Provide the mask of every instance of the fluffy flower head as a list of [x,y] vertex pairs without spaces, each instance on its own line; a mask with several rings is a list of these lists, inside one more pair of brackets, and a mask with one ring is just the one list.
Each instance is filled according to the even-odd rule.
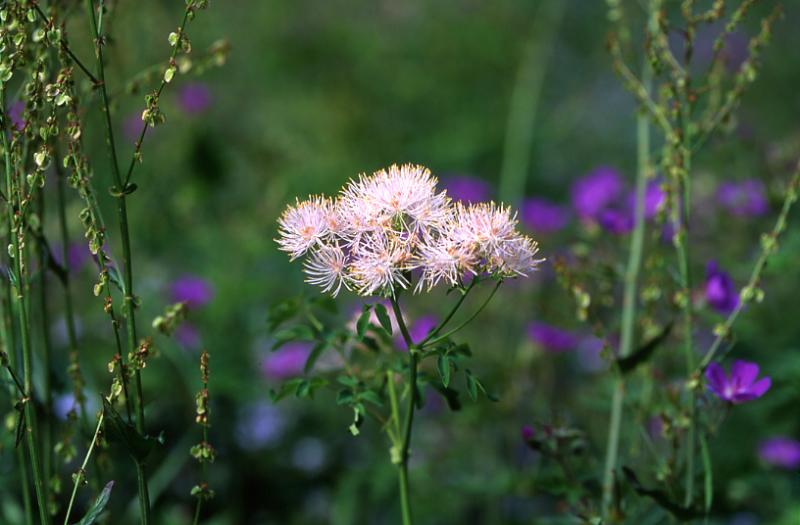
[[437,191],[437,180],[426,167],[409,165],[396,165],[350,181],[335,199],[318,196],[288,206],[279,219],[279,248],[289,254],[291,260],[305,256],[304,269],[307,282],[321,287],[323,292],[335,295],[344,287],[364,296],[385,295],[411,286],[414,277],[419,276],[414,291],[429,290],[440,283],[458,287],[468,275],[490,274],[498,279],[523,276],[537,267],[541,260],[535,258],[538,248],[536,242],[518,232],[516,215],[508,207],[494,203],[454,204],[444,191]]

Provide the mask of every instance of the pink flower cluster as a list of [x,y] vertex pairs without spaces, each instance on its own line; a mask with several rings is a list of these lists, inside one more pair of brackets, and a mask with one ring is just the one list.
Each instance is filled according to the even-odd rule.
[[400,166],[396,165],[349,182],[336,198],[315,195],[288,207],[279,219],[279,237],[276,241],[292,260],[305,256],[304,267],[307,281],[336,296],[343,286],[363,296],[392,293],[395,289],[412,287],[412,275],[419,275],[413,291],[429,290],[440,283],[455,287],[465,276],[487,273],[499,278],[522,276],[535,269],[542,260],[536,258],[537,242],[518,232],[516,215],[508,207],[491,202],[473,204],[453,203],[444,191],[437,192],[437,180],[426,167],[408,164]]

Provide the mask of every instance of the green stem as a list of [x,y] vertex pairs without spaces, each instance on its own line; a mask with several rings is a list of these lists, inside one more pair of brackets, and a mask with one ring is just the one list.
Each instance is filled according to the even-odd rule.
[[716,330],[716,337],[700,364],[696,373],[700,374],[710,363],[714,358],[722,343],[729,334],[735,322],[747,303],[753,300],[753,297],[761,279],[761,275],[767,264],[769,258],[777,248],[778,237],[782,234],[786,227],[788,215],[793,205],[797,200],[800,187],[800,162],[798,162],[788,186],[781,211],[771,232],[763,237],[768,242],[762,242],[762,250],[754,266],[747,284],[742,290],[741,299],[734,310],[728,316],[721,329]]
[[86,468],[96,444],[104,419],[104,412],[101,412],[89,447],[78,472],[74,480],[72,492],[65,515],[64,521],[64,525],[68,525],[70,516],[78,489],[86,475]]
[[[133,285],[133,272],[125,188],[120,172],[110,113],[109,99],[104,70],[103,47],[103,37],[100,30],[102,19],[95,16],[93,0],[87,0],[87,8],[93,31],[93,38],[96,48],[97,78],[99,79],[102,98],[102,110],[106,126],[106,133],[113,178],[117,194],[117,207],[123,255],[124,293],[124,305],[129,353],[134,355],[137,343],[135,315],[135,305]],[[150,521],[150,506],[144,465],[137,461],[136,469],[142,525],[148,525]],[[133,374],[136,385],[136,428],[139,433],[144,434],[144,403],[140,371],[136,369]],[[100,1],[100,15],[102,18],[103,0]]]
[[[47,279],[48,255],[43,241],[37,245],[40,277],[39,290],[39,306],[42,331],[44,382],[44,425],[42,441],[43,455],[43,475],[46,483],[45,490],[49,490],[49,483],[52,473],[52,442],[53,438],[52,415],[53,400],[51,375],[52,345],[50,334],[50,326],[47,296]],[[41,187],[38,192],[38,209],[39,219],[43,222],[45,213],[44,194]]]
[[537,115],[548,62],[565,8],[565,2],[561,0],[547,0],[538,10],[532,29],[530,39],[525,48],[511,97],[505,136],[499,188],[500,199],[506,202],[518,201],[523,195],[530,164],[530,156]]
[[398,463],[402,519],[403,525],[412,525],[412,518],[409,493],[408,467],[409,451],[411,439],[415,406],[418,359],[417,354],[418,350],[415,346],[404,321],[397,297],[393,293],[391,300],[393,311],[405,342],[408,348],[409,361],[408,366],[408,386],[409,392],[407,409],[401,435],[399,465]]
[[[623,306],[621,321],[621,334],[619,357],[624,358],[632,352],[635,333],[636,299],[638,278],[641,266],[645,232],[645,199],[650,160],[650,127],[646,113],[641,109],[637,116],[637,165],[635,223],[624,281]],[[625,381],[622,375],[618,374],[612,400],[608,440],[603,480],[603,514],[607,520],[612,509],[614,482],[618,459],[619,443],[625,395]],[[642,85],[647,93],[652,81],[652,71],[646,61],[643,66]]]
[[479,276],[474,276],[469,285],[461,294],[461,295],[450,311],[441,323],[425,337],[422,342],[418,343],[421,348],[430,340],[436,336],[453,317],[465,300],[467,296],[479,281]]
[[[24,236],[25,230],[24,224],[21,224],[23,217],[19,217],[20,223],[16,223],[14,205],[20,202],[15,196],[23,191],[15,184],[11,162],[10,146],[4,127],[0,131],[4,152],[6,179],[8,220],[11,226],[10,234],[12,242],[13,263],[16,276],[16,298],[21,335],[23,364],[24,389],[29,397],[24,404],[25,429],[40,519],[42,524],[49,525],[50,521],[47,505],[45,486],[42,477],[41,463],[38,447],[38,437],[32,376],[32,354],[25,279],[22,260],[26,252],[20,242],[20,237]],[[5,108],[5,83],[0,83],[0,107]]]
[[[694,372],[693,325],[693,317],[691,291],[692,283],[689,265],[689,229],[691,194],[691,181],[690,177],[692,152],[689,135],[690,117],[689,99],[688,95],[682,103],[681,118],[682,122],[681,163],[682,161],[681,179],[683,212],[680,226],[682,230],[675,245],[679,261],[680,280],[682,288],[682,300],[685,329],[684,338],[684,350],[688,377]],[[689,507],[692,503],[694,496],[694,473],[696,438],[696,422],[695,389],[690,387],[688,393],[689,428],[687,433],[686,454],[686,466],[685,479],[686,491],[684,499],[684,506]],[[687,91],[689,81],[686,78]]]
[[419,349],[433,345],[448,338],[465,327],[481,313],[491,300],[499,288],[503,281],[499,279],[489,295],[476,311],[464,321],[456,327],[448,331],[442,335],[426,341],[424,344],[417,345]]
[[[18,381],[13,372],[16,367],[17,355],[13,324],[11,292],[7,279],[2,280],[3,295],[0,299],[0,340],[2,340],[2,348],[7,351],[9,362],[9,372],[14,380]],[[26,521],[26,525],[33,525],[34,519],[29,483],[28,469],[24,449],[20,447],[15,447],[20,476],[20,482]],[[9,386],[11,398],[15,399],[16,395],[14,386]],[[18,389],[22,385],[17,385]]]

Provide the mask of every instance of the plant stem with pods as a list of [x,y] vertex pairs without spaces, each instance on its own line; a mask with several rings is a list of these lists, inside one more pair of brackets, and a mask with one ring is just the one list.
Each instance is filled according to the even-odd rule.
[[[17,354],[13,320],[13,311],[10,287],[8,279],[3,279],[0,301],[0,340],[3,350],[7,352],[9,373],[13,375],[17,365]],[[26,525],[34,525],[34,518],[29,483],[28,468],[25,456],[25,450],[21,447],[15,447],[20,477],[20,481]],[[9,391],[12,401],[20,385],[9,385]],[[9,232],[12,230],[9,225]]]
[[[630,250],[624,280],[623,306],[621,319],[619,357],[624,358],[632,352],[635,333],[635,324],[637,301],[637,286],[643,251],[645,231],[645,199],[650,160],[650,125],[644,110],[640,110],[636,117],[637,129],[637,166],[635,216],[635,224],[631,239]],[[612,400],[608,439],[603,478],[603,515],[607,518],[611,511],[618,457],[620,434],[625,393],[625,379],[617,370],[617,378]],[[649,91],[652,80],[652,71],[646,61],[643,66],[642,86]]]
[[[80,366],[76,324],[70,283],[72,270],[69,266],[69,235],[66,214],[66,176],[59,162],[55,162],[57,179],[57,201],[59,232],[61,240],[63,268],[62,283],[64,294],[65,317],[70,355],[71,374],[75,380],[74,393],[80,409],[80,415],[83,427],[88,431],[88,415],[86,409],[86,402],[82,382],[80,378]],[[57,145],[54,150],[56,159],[61,159]]]
[[[93,32],[92,37],[96,47],[97,76],[102,99],[102,109],[106,126],[106,135],[113,178],[115,186],[114,190],[117,200],[117,207],[121,240],[123,253],[124,305],[129,352],[132,356],[136,350],[137,342],[135,312],[136,305],[134,296],[132,259],[126,199],[127,185],[123,183],[120,172],[110,113],[109,98],[105,78],[103,52],[104,38],[102,34],[102,27],[104,0],[100,2],[99,13],[96,17],[93,0],[87,0],[86,5]],[[150,521],[150,505],[144,464],[138,460],[136,464],[140,509],[142,524],[147,525]],[[144,403],[140,371],[136,369],[134,374],[136,397],[136,429],[140,434],[144,434]]]
[[747,283],[740,293],[740,300],[734,309],[728,316],[723,324],[715,330],[716,334],[715,339],[696,370],[696,375],[701,374],[714,358],[726,337],[730,334],[733,325],[746,305],[756,298],[761,275],[767,264],[769,258],[778,248],[778,238],[786,228],[788,215],[793,205],[798,199],[798,192],[800,192],[800,162],[798,162],[788,185],[781,211],[772,230],[768,233],[763,234],[761,240],[762,250],[755,264]]
[[[22,347],[23,369],[25,431],[40,520],[43,525],[50,525],[45,484],[43,478],[42,463],[38,444],[39,440],[36,417],[33,386],[32,355],[26,278],[24,260],[27,252],[23,244],[26,230],[23,211],[19,200],[24,190],[18,186],[20,182],[16,177],[16,170],[12,167],[10,146],[4,125],[0,132],[2,139],[6,177],[6,197],[11,240],[11,252],[13,260],[14,285],[21,336]],[[0,83],[0,107],[6,108],[5,83]],[[3,123],[7,120],[4,114]]]

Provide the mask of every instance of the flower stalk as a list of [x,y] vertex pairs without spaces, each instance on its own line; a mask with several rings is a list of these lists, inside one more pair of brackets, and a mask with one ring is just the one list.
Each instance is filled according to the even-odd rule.
[[[408,401],[404,420],[400,435],[400,445],[398,463],[398,467],[400,490],[400,499],[403,525],[412,525],[413,521],[411,511],[408,472],[408,464],[416,398],[416,388],[418,359],[417,355],[418,350],[415,346],[404,321],[397,297],[394,293],[391,297],[391,302],[394,315],[408,350]],[[394,413],[395,421],[399,421],[398,414]],[[393,403],[393,408],[396,413],[396,403]]]
[[[637,129],[637,170],[635,200],[635,224],[631,238],[629,255],[624,280],[623,305],[620,328],[620,337],[619,358],[625,358],[631,354],[635,337],[635,325],[637,302],[637,287],[642,258],[646,225],[645,218],[645,201],[648,175],[650,168],[650,127],[649,120],[644,110],[640,110],[636,117]],[[609,432],[603,477],[603,514],[607,519],[611,514],[619,447],[621,425],[625,394],[625,378],[618,371],[612,399]],[[642,86],[648,93],[652,80],[652,70],[646,60],[643,65]]]

